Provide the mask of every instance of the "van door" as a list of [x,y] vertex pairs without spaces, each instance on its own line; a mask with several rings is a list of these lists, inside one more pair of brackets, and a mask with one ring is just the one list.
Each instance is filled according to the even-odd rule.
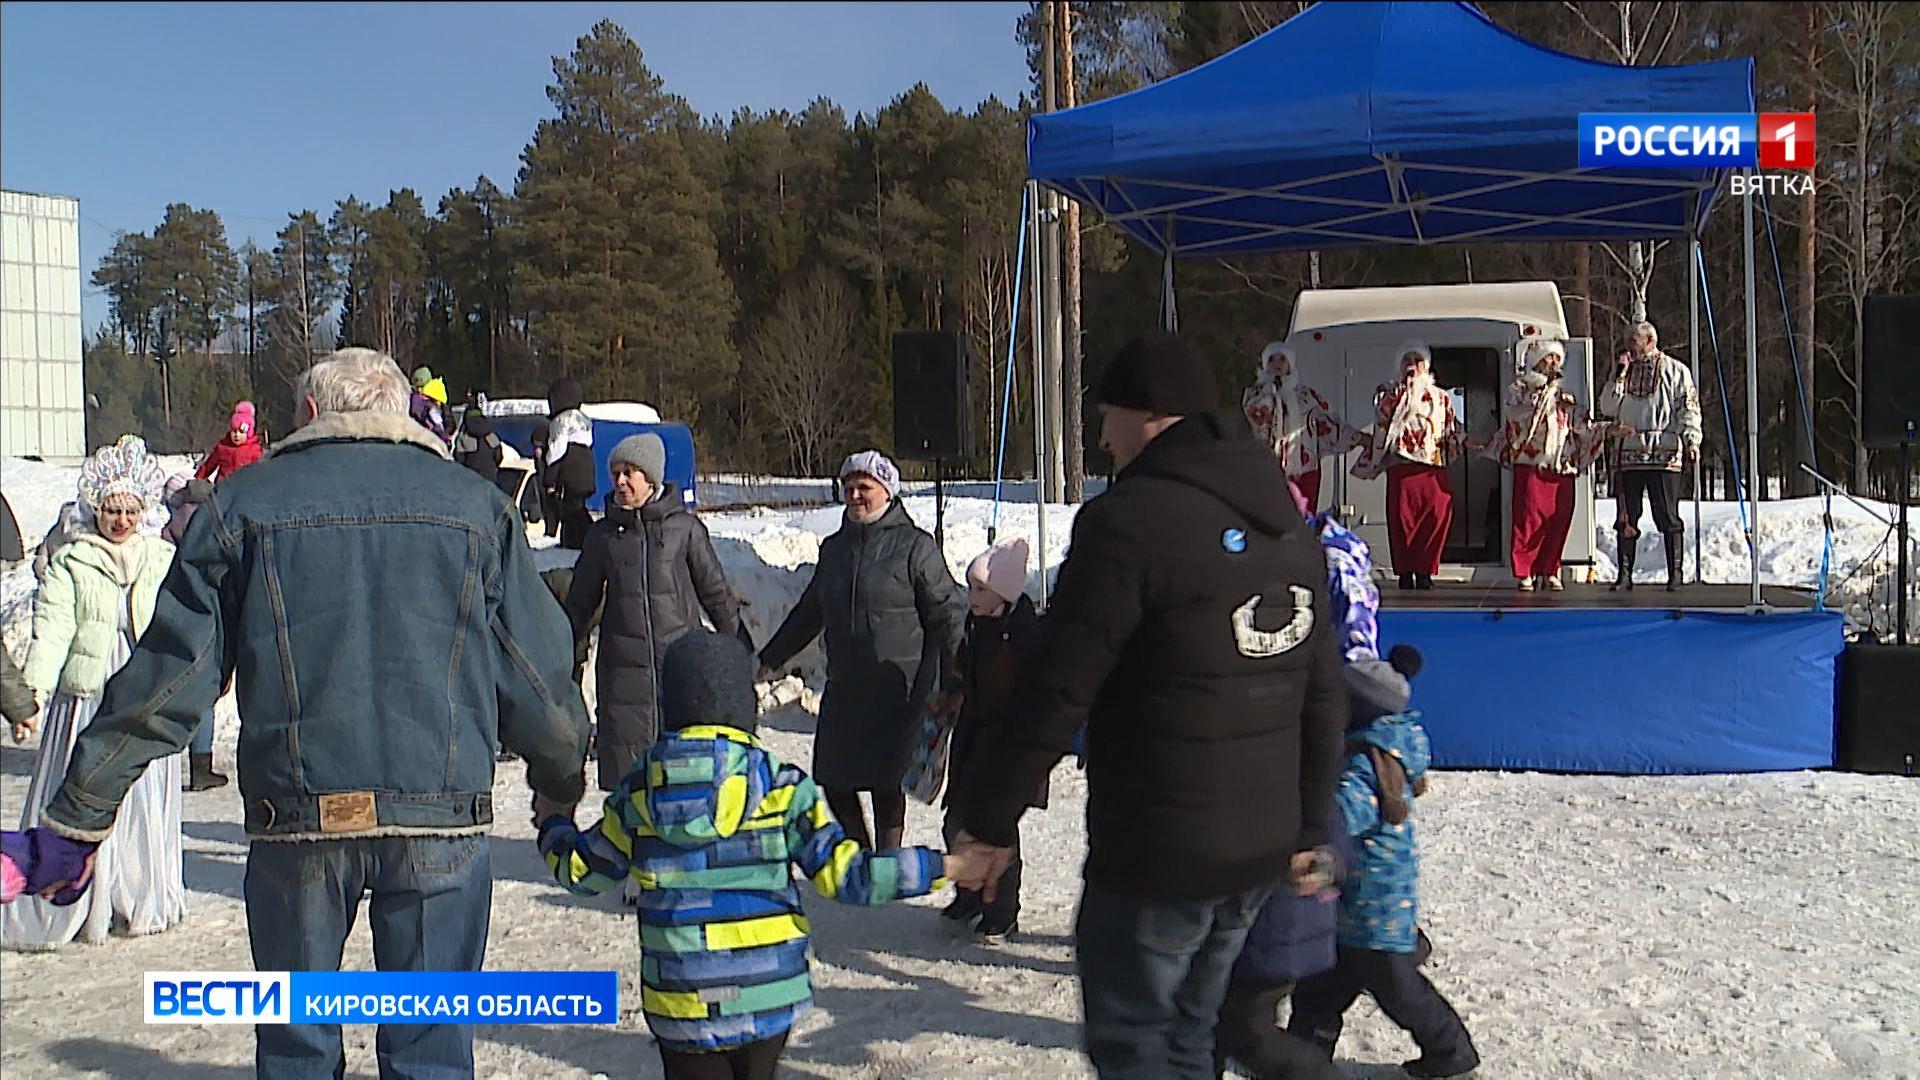
[[[1451,563],[1501,563],[1507,531],[1507,500],[1503,495],[1503,470],[1497,462],[1465,452],[1448,469],[1454,502],[1452,524],[1442,558]],[[1501,350],[1491,346],[1442,346],[1433,348],[1433,375],[1439,387],[1457,392],[1464,405],[1461,417],[1469,439],[1495,440],[1502,430],[1501,408],[1503,395]]]

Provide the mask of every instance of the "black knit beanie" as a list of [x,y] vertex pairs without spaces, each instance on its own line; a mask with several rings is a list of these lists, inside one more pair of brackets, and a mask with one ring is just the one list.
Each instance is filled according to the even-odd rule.
[[662,730],[676,730],[704,724],[724,725],[753,733],[757,722],[757,699],[754,687],[755,657],[741,640],[702,629],[688,632],[671,645],[662,659],[660,717]]
[[1184,416],[1213,411],[1218,405],[1217,378],[1212,363],[1198,347],[1174,333],[1155,333],[1129,341],[1109,361],[1096,388],[1096,400],[1101,403],[1166,415]]
[[578,379],[569,376],[553,380],[548,390],[549,417],[556,416],[565,411],[580,408],[584,401],[584,390]]

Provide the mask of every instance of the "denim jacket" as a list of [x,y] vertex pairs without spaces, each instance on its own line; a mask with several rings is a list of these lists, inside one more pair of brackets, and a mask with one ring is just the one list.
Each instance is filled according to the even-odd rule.
[[257,840],[355,839],[370,836],[485,832],[489,826],[495,753],[501,744],[527,760],[530,786],[549,798],[570,802],[580,796],[588,721],[572,670],[571,632],[565,615],[536,572],[518,515],[498,489],[447,459],[445,444],[403,414],[326,413],[281,443],[270,458],[223,481],[189,524],[145,635],[105,692],[96,719],[77,739],[66,780],[45,812],[46,824],[72,839],[100,840],[110,833],[118,804],[149,761],[184,748],[230,672],[234,674],[242,723],[237,761],[247,834]]

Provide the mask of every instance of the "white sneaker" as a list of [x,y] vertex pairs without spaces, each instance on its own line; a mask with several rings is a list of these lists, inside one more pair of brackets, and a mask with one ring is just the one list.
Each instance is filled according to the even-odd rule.
[[1522,592],[1531,592],[1535,590],[1535,583],[1533,578],[1519,578],[1517,586],[1518,590]]
[[1549,591],[1562,592],[1565,587],[1559,575],[1557,574],[1546,575],[1544,579],[1546,587]]

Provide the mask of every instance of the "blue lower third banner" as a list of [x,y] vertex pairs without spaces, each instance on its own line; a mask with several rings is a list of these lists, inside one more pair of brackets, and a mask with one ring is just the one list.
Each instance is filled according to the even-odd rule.
[[247,972],[146,972],[143,999],[145,1022],[206,1024],[373,1023],[613,1024],[619,1019],[617,971],[344,972]]

